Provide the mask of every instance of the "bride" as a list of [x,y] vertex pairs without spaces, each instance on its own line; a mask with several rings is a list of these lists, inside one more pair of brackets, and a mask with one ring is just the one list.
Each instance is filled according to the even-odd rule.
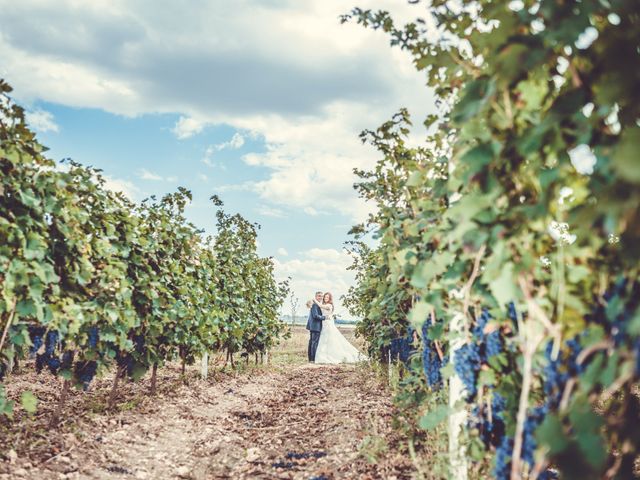
[[359,352],[343,335],[338,329],[334,321],[334,308],[332,294],[328,292],[324,294],[322,304],[316,302],[320,307],[325,318],[324,320],[316,353],[315,363],[331,364],[344,363],[353,363],[367,360],[366,356]]

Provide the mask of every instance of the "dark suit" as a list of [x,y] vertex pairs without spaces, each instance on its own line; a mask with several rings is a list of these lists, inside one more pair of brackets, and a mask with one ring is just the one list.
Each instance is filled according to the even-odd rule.
[[315,361],[315,357],[322,328],[322,321],[326,319],[322,314],[320,307],[315,303],[312,304],[308,318],[306,329],[310,331],[310,338],[308,348],[308,360],[312,362]]

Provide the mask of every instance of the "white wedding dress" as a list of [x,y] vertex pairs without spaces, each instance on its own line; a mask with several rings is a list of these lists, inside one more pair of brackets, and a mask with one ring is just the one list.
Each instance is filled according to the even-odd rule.
[[343,335],[338,329],[334,322],[333,307],[331,304],[324,304],[320,306],[325,319],[322,323],[322,328],[314,363],[326,364],[353,363],[367,360],[367,357],[357,350]]

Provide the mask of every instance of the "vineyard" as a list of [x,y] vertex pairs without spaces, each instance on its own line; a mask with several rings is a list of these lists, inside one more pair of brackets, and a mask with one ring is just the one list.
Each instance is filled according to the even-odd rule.
[[[640,478],[640,66],[640,10],[637,0],[431,0],[427,6],[416,0],[416,20],[400,26],[389,12],[356,8],[339,19],[387,34],[391,45],[409,55],[435,98],[436,111],[420,121],[427,134],[421,134],[406,107],[360,139],[377,150],[377,162],[368,169],[356,169],[355,191],[374,208],[365,221],[351,229],[348,245],[355,281],[342,301],[357,321],[356,334],[372,361],[368,365],[323,367],[306,364],[302,328],[295,352],[280,350],[281,363],[264,364],[295,331],[279,319],[290,284],[276,281],[274,259],[257,254],[258,225],[225,211],[218,195],[210,198],[218,229],[208,236],[184,216],[192,194],[185,189],[137,203],[107,188],[101,171],[72,161],[53,162],[26,123],[24,110],[12,101],[10,85],[0,79],[0,429],[39,472],[84,475],[98,468],[106,479],[128,474],[140,478],[430,478],[520,480]],[[215,358],[213,382],[195,371],[202,359]],[[12,464],[0,474],[16,474],[16,450],[0,456]],[[161,416],[158,424],[148,424],[147,412]],[[78,445],[91,436],[94,450]],[[49,434],[42,433],[44,411]],[[73,461],[64,455],[77,447]],[[34,436],[22,435],[21,424]]]
[[440,468],[431,467],[433,478],[564,479],[632,479],[638,472],[640,400],[637,387],[640,374],[640,281],[638,277],[640,234],[640,56],[640,12],[635,1],[568,1],[458,2],[430,1],[431,18],[399,26],[387,12],[356,9],[342,19],[388,33],[392,45],[409,53],[435,95],[438,111],[424,121],[429,133],[426,142],[417,144],[408,110],[403,110],[376,130],[364,132],[361,139],[377,148],[381,157],[374,169],[358,171],[358,193],[378,207],[365,223],[354,228],[351,245],[357,282],[346,299],[353,314],[362,318],[357,330],[368,340],[369,353],[383,361],[400,360],[404,374],[397,400],[409,425],[408,434],[416,445],[441,445]]
[[[211,197],[217,220],[217,236],[209,237],[185,220],[184,210],[191,198],[190,192],[182,188],[159,199],[153,197],[135,205],[122,194],[106,190],[100,171],[69,161],[59,166],[44,156],[45,148],[39,144],[25,122],[23,109],[11,102],[9,85],[0,81],[2,96],[0,119],[0,314],[2,333],[0,340],[0,380],[7,382],[25,360],[33,359],[36,372],[63,378],[57,409],[51,417],[51,426],[59,420],[70,388],[88,389],[95,376],[116,369],[108,403],[111,407],[121,378],[138,379],[151,370],[150,395],[155,393],[158,368],[173,360],[180,360],[183,369],[206,353],[224,352],[232,367],[239,357],[257,359],[267,353],[285,332],[285,326],[279,319],[279,309],[288,292],[288,284],[275,281],[272,259],[259,257],[256,251],[257,226],[238,215],[225,214],[219,197]],[[35,413],[37,398],[27,389],[21,395],[21,406],[26,412]],[[11,418],[15,401],[7,399],[0,384],[0,414]]]

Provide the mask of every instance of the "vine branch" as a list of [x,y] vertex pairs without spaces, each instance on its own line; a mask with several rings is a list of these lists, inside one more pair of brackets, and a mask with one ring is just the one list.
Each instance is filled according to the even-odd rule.
[[480,268],[480,262],[486,250],[486,246],[484,243],[480,248],[476,254],[474,261],[473,269],[471,274],[467,282],[464,287],[465,296],[464,297],[463,310],[463,314],[467,315],[468,310],[470,302],[471,292],[472,286],[476,279],[479,274]]
[[0,340],[0,352],[1,354],[6,338],[7,334],[14,317],[17,305],[17,299],[15,299],[13,305],[11,309]]

